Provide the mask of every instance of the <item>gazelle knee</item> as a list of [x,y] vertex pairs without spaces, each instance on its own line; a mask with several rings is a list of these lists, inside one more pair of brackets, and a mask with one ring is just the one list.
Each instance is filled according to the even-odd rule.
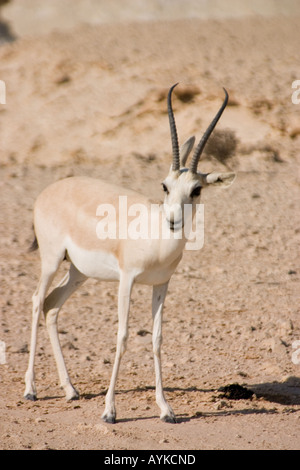
[[128,333],[124,333],[118,336],[118,347],[119,353],[121,356],[125,353],[127,346]]
[[32,297],[32,312],[33,318],[35,318],[39,317],[40,314],[43,309],[43,302],[38,294],[34,293]]
[[162,336],[160,335],[153,338],[153,353],[157,356],[161,355],[160,354],[162,340]]
[[56,325],[57,321],[58,311],[58,309],[53,309],[45,312],[45,316],[46,324],[47,328],[52,327],[50,326]]

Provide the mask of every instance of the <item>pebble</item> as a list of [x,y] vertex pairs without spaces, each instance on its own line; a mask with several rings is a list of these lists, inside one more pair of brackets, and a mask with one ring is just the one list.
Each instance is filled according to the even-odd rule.
[[160,440],[159,439],[159,444],[168,443],[169,442],[168,439],[164,438]]
[[99,424],[94,425],[94,429],[99,432],[100,432],[105,435],[110,434],[111,434],[110,430],[103,424],[99,423]]
[[35,419],[35,423],[40,423],[45,422],[45,419],[41,418],[42,417],[38,417]]
[[222,400],[218,402],[217,402],[215,406],[217,410],[219,410],[225,408],[231,408],[232,406],[227,401],[223,400]]

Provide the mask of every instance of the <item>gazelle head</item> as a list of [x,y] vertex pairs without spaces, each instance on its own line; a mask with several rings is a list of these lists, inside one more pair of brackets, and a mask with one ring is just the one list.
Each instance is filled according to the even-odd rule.
[[165,214],[172,231],[182,228],[185,222],[183,217],[185,212],[184,209],[185,205],[189,205],[192,209],[191,214],[193,217],[195,211],[196,205],[200,201],[201,189],[209,185],[229,186],[235,178],[235,173],[211,173],[205,174],[198,171],[197,166],[206,143],[220,118],[228,102],[228,93],[224,88],[225,98],[221,107],[203,135],[195,149],[188,169],[186,166],[186,162],[189,155],[193,148],[195,141],[195,137],[192,137],[185,142],[181,148],[179,148],[176,126],[173,112],[171,99],[173,90],[177,84],[175,84],[169,90],[167,102],[172,144],[173,157],[173,161],[168,175],[163,182],[162,186],[165,193],[164,206]]

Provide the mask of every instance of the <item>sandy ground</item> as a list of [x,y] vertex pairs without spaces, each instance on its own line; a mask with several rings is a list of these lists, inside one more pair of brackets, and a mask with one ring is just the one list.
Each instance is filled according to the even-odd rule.
[[[6,344],[6,363],[0,365],[0,449],[300,449],[300,358],[299,279],[300,275],[299,254],[299,182],[300,106],[291,102],[292,82],[299,78],[299,17],[253,18],[237,19],[168,21],[112,25],[81,25],[69,30],[21,38],[0,48],[0,77],[7,85],[7,101],[0,108],[1,167],[0,256],[1,309],[0,338]],[[160,185],[170,166],[170,142],[165,98],[169,85],[179,81],[180,85],[173,101],[181,142],[192,134],[201,135],[223,98],[222,85],[228,89],[231,99],[218,128],[226,136],[235,134],[235,155],[224,162],[224,153],[216,151],[215,157],[206,154],[201,163],[201,171],[234,169],[239,176],[228,190],[211,189],[204,193],[202,201],[205,205],[205,242],[202,250],[186,253],[171,281],[164,312],[163,372],[166,394],[178,418],[178,424],[162,424],[155,401],[153,360],[151,342],[151,292],[149,288],[136,285],[133,292],[128,349],[123,359],[117,387],[117,424],[103,424],[100,419],[114,359],[117,324],[117,285],[88,281],[66,304],[60,313],[59,330],[66,362],[74,384],[81,394],[80,401],[67,403],[59,386],[57,373],[43,320],[40,325],[36,369],[38,401],[29,403],[23,399],[24,376],[27,365],[31,322],[31,297],[39,277],[39,254],[26,252],[32,239],[32,206],[39,192],[51,182],[69,175],[92,175],[130,187],[154,197],[161,193]],[[237,382],[255,393],[252,399],[235,400],[221,397],[220,387]]]

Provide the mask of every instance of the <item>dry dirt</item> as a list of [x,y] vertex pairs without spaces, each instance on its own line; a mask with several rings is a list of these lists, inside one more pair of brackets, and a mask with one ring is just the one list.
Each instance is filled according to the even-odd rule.
[[[292,82],[299,78],[299,18],[249,18],[221,20],[189,20],[106,25],[83,25],[69,31],[22,38],[0,47],[0,77],[7,84],[7,104],[0,107],[1,174],[0,251],[1,314],[0,339],[6,346],[6,363],[0,366],[0,449],[300,449],[300,359],[295,342],[300,340],[299,295],[300,264],[299,259],[299,183],[300,106],[292,103]],[[24,374],[27,366],[31,321],[31,297],[39,277],[39,254],[26,252],[32,239],[32,206],[39,192],[51,182],[68,175],[94,175],[155,196],[161,193],[160,184],[170,165],[170,142],[165,98],[168,87],[179,80],[181,86],[173,99],[180,141],[195,133],[198,139],[223,99],[222,85],[228,89],[231,99],[218,128],[224,132],[233,131],[237,139],[235,155],[223,162],[237,173],[237,179],[228,190],[209,189],[201,199],[205,206],[205,244],[201,251],[186,253],[171,281],[164,312],[163,372],[166,394],[178,418],[178,424],[162,424],[155,401],[153,360],[151,342],[151,290],[138,284],[133,291],[128,349],[123,359],[117,387],[117,424],[103,424],[100,419],[114,359],[117,324],[117,285],[88,281],[66,304],[60,313],[59,330],[66,362],[74,384],[81,394],[80,401],[67,403],[59,387],[57,373],[43,320],[40,324],[36,365],[38,402],[23,400]],[[222,397],[219,387],[238,382],[256,393],[251,399],[234,400]],[[226,165],[211,156],[204,156],[200,170],[226,169]]]

